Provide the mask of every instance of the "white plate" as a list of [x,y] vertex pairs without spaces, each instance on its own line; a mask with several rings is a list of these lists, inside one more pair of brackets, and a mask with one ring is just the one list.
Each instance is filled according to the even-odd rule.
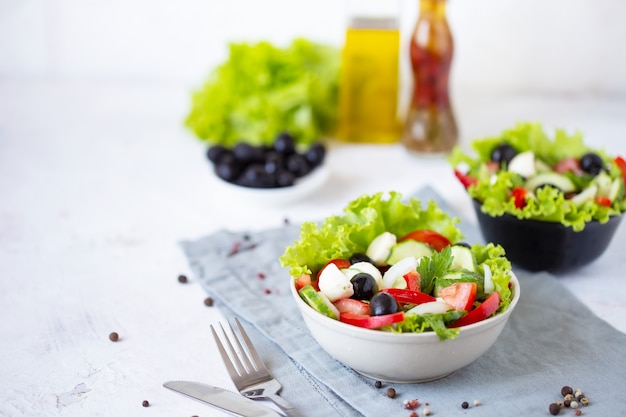
[[266,206],[275,206],[298,202],[304,199],[322,187],[326,182],[330,174],[329,168],[325,164],[316,168],[309,174],[297,180],[293,186],[276,188],[253,188],[240,186],[224,181],[212,173],[214,182],[226,198],[230,198]]

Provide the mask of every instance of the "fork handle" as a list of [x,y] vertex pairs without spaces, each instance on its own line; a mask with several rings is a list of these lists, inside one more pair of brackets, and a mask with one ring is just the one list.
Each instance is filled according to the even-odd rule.
[[248,398],[253,399],[267,399],[273,402],[276,406],[280,408],[280,409],[286,417],[301,417],[300,413],[287,401],[278,395],[266,394],[260,394],[262,395],[248,396]]

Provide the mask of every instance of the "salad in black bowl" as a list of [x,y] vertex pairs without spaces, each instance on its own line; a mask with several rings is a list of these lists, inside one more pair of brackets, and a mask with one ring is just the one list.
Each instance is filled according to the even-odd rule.
[[553,138],[549,137],[539,123],[520,123],[498,135],[473,141],[471,145],[476,155],[470,156],[457,146],[448,159],[456,175],[472,199],[481,230],[486,240],[503,246],[510,262],[529,270],[564,271],[585,265],[595,260],[605,251],[621,221],[622,214],[626,209],[625,187],[626,181],[626,160],[620,156],[614,157],[599,149],[594,149],[585,145],[581,133],[569,134],[557,128]]

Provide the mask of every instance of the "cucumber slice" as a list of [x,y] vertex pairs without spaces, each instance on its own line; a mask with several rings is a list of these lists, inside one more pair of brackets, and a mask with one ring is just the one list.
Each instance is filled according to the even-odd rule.
[[393,245],[386,260],[386,264],[393,265],[405,258],[410,257],[417,259],[419,259],[424,256],[432,256],[435,250],[426,243],[414,240],[406,240]]
[[545,173],[541,173],[531,178],[526,182],[525,187],[529,190],[535,192],[537,188],[543,185],[551,185],[556,187],[564,193],[569,193],[574,192],[576,188],[573,182],[566,176],[553,172],[549,172]]
[[594,183],[598,186],[597,195],[610,198],[611,189],[613,184],[613,182],[609,175],[606,172],[602,171],[594,178]]
[[451,253],[453,257],[451,269],[462,269],[474,272],[476,269],[476,260],[474,255],[470,248],[465,247],[460,245],[452,245],[451,248]]
[[621,179],[614,179],[612,183],[609,192],[608,197],[612,202],[618,199],[618,197],[621,198],[620,193],[622,189],[623,180]]
[[585,202],[592,199],[596,196],[598,189],[597,185],[593,184],[589,186],[580,193],[573,197],[571,200],[576,206],[579,206]]
[[340,319],[339,318],[339,312],[336,307],[332,304],[324,294],[317,292],[311,285],[307,285],[299,290],[299,294],[302,299],[310,306],[315,310],[326,316],[336,320]]

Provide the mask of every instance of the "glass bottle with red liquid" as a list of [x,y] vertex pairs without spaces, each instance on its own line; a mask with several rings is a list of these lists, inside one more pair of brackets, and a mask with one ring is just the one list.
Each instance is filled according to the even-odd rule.
[[419,15],[411,36],[409,49],[413,80],[413,92],[404,127],[402,141],[405,147],[410,151],[417,154],[446,154],[458,143],[458,130],[449,93],[449,75],[454,51],[453,38],[446,17],[446,0],[420,0]]

